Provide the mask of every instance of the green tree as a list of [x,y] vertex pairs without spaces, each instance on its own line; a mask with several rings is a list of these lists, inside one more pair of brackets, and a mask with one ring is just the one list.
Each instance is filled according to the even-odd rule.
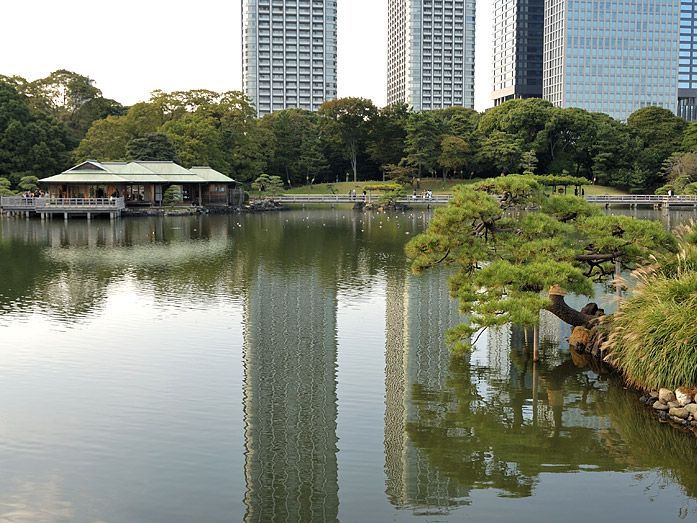
[[519,139],[513,136],[500,131],[492,131],[488,136],[482,140],[478,153],[479,161],[495,167],[499,173],[506,174],[511,172],[519,167],[521,159],[523,153]]
[[82,140],[85,136],[91,126],[95,121],[103,119],[109,116],[123,116],[127,113],[127,109],[114,100],[99,97],[88,100],[77,109],[67,123],[68,127],[76,139]]
[[19,181],[20,176],[31,175],[41,178],[59,173],[69,166],[70,154],[75,142],[71,139],[65,126],[53,118],[40,113],[31,111],[25,100],[12,85],[0,81],[0,176],[8,178],[15,186]]
[[230,172],[230,167],[223,149],[220,133],[216,122],[213,118],[195,113],[188,113],[180,118],[166,122],[161,128],[161,132],[169,137],[183,166],[206,165],[224,173]]
[[470,146],[462,139],[451,135],[447,135],[442,138],[440,145],[440,153],[438,161],[442,169],[443,177],[443,181],[446,181],[448,172],[453,171],[461,167],[467,167],[469,163],[468,158],[471,152]]
[[649,147],[657,151],[662,158],[661,162],[673,153],[681,149],[685,132],[689,126],[687,121],[675,115],[672,111],[659,107],[652,106],[639,109],[630,115],[627,120],[627,126],[643,140],[645,147]]
[[663,183],[661,172],[663,164],[674,152],[678,152],[682,148],[685,132],[689,124],[683,119],[674,115],[670,110],[658,107],[644,107],[631,114],[627,120],[627,127],[643,141],[642,148],[637,159],[637,168],[643,175],[643,191],[652,190]]
[[127,159],[127,143],[134,138],[126,127],[125,117],[110,116],[104,119],[95,121],[88,131],[85,137],[80,143],[74,154],[76,162],[81,162],[90,159],[101,161],[122,161]]
[[414,175],[414,170],[412,166],[389,164],[382,167],[386,174],[386,178],[391,181],[401,185],[405,185],[412,182]]
[[39,190],[38,183],[38,177],[29,175],[31,176],[23,176],[19,182],[18,187],[21,191],[25,191],[34,192]]
[[325,102],[320,107],[318,112],[320,119],[320,129],[326,139],[337,149],[342,151],[350,163],[354,182],[358,181],[358,157],[366,143],[371,125],[377,114],[377,110],[371,101],[363,98],[356,98],[348,97]]
[[[377,165],[384,166],[390,164],[398,164],[404,156],[406,133],[406,126],[410,113],[408,105],[404,103],[397,103],[381,108],[371,126],[366,148],[371,158]],[[383,178],[386,173],[383,167]]]
[[13,196],[15,193],[11,189],[11,183],[9,179],[2,177],[0,177],[0,196]]
[[697,122],[690,122],[686,128],[684,132],[682,144],[682,150],[687,152],[697,150]]
[[321,146],[316,114],[302,109],[289,109],[265,115],[259,123],[261,128],[269,130],[273,135],[274,151],[269,161],[268,170],[279,174],[290,184],[303,182],[309,178],[315,178],[327,169],[328,165]]
[[179,163],[179,160],[173,144],[169,136],[163,133],[152,133],[140,138],[135,138],[130,140],[127,144],[127,153],[129,160],[154,161],[171,161]]
[[[623,216],[607,216],[581,198],[570,196],[544,196],[541,184],[533,177],[512,175],[494,178],[478,184],[455,187],[452,201],[445,207],[437,210],[427,230],[407,244],[407,254],[414,259],[413,270],[417,273],[440,263],[453,263],[458,269],[449,283],[451,295],[459,300],[461,313],[469,315],[470,324],[462,324],[449,333],[449,339],[457,348],[466,348],[472,335],[481,328],[511,323],[526,326],[538,324],[540,310],[548,310],[570,325],[590,325],[595,317],[571,307],[564,300],[565,293],[593,296],[593,281],[608,279],[613,272],[614,263],[619,262],[629,269],[648,261],[651,254],[675,250],[676,242],[660,223]],[[522,213],[517,219],[508,210],[538,208],[537,212]]]
[[536,138],[536,144],[539,151],[544,143],[551,162],[548,166],[549,172],[560,173],[564,170],[573,171],[577,177],[588,173],[592,166],[592,157],[593,147],[597,133],[597,123],[587,111],[577,108],[555,108],[545,126],[538,134]]
[[170,205],[172,204],[181,203],[183,200],[183,195],[181,186],[177,185],[170,185],[165,191],[163,195],[163,203]]
[[26,96],[31,107],[65,122],[75,114],[77,110],[87,102],[102,96],[101,91],[93,85],[92,81],[88,77],[62,69],[51,73],[48,77],[29,82],[20,87],[20,92]]
[[534,174],[537,167],[538,161],[537,156],[534,150],[530,150],[525,152],[521,155],[521,159],[520,166],[523,170],[525,174]]
[[268,193],[272,197],[282,193],[283,191],[283,182],[280,176],[275,175],[261,174],[251,185],[253,190],[258,191],[260,196],[264,192]]
[[442,121],[436,118],[436,115],[428,112],[414,113],[410,115],[406,126],[407,134],[405,145],[405,150],[406,156],[404,160],[407,164],[416,167],[417,171],[417,180],[420,180],[424,171],[428,172],[436,167],[437,158],[438,152],[437,148],[438,140],[442,133]]

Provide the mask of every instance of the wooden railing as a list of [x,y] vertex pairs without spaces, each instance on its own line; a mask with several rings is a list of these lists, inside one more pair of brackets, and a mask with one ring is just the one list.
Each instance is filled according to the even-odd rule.
[[677,195],[670,196],[664,195],[595,195],[584,197],[590,203],[602,204],[633,205],[652,205],[669,206],[692,205],[697,206],[697,196],[693,195]]
[[37,199],[36,207],[37,211],[45,210],[82,209],[86,211],[95,210],[121,210],[125,208],[125,202],[123,197],[115,198],[55,198],[49,197],[47,198],[41,198]]
[[75,210],[90,212],[104,212],[119,211],[125,208],[124,197],[114,198],[77,198],[31,197],[13,196],[13,197],[0,197],[0,207],[6,211],[24,211],[49,212]]

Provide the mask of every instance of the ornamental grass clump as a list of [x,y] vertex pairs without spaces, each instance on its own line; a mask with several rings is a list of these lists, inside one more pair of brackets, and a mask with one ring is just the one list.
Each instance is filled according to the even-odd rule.
[[695,228],[693,224],[681,232],[681,251],[676,258],[657,261],[655,266],[634,272],[637,282],[632,295],[621,303],[613,318],[611,332],[606,347],[609,351],[606,359],[620,370],[629,384],[646,389],[656,389],[664,387],[674,390],[681,387],[692,389],[697,387],[697,252]]

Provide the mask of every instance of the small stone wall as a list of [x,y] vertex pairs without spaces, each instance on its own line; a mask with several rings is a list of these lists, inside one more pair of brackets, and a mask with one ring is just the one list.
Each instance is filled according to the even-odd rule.
[[658,391],[652,391],[641,396],[639,400],[643,403],[652,408],[660,420],[673,423],[679,427],[691,429],[697,436],[697,403],[694,402],[695,396],[695,390],[678,389],[675,391],[663,388]]

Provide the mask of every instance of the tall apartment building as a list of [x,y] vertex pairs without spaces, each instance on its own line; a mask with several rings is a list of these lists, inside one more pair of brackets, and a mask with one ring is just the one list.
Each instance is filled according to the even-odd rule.
[[697,0],[681,0],[679,57],[678,84],[678,100],[677,115],[691,121],[697,120]]
[[617,119],[624,120],[634,111],[645,106],[660,106],[676,112],[678,84],[678,56],[680,0],[620,0],[590,1],[546,0],[545,5],[543,96],[559,107],[578,107],[594,112],[604,112]]
[[316,111],[324,101],[335,99],[337,92],[337,0],[242,0],[242,44],[243,90],[255,105],[259,116],[287,108],[299,108]]
[[522,99],[534,97],[542,97],[543,67],[544,0],[495,0],[494,4],[493,87],[492,97],[495,107],[510,99]]
[[388,86],[387,103],[404,102],[417,111],[429,110],[455,106],[474,107],[474,97],[475,16],[475,0],[388,0]]

